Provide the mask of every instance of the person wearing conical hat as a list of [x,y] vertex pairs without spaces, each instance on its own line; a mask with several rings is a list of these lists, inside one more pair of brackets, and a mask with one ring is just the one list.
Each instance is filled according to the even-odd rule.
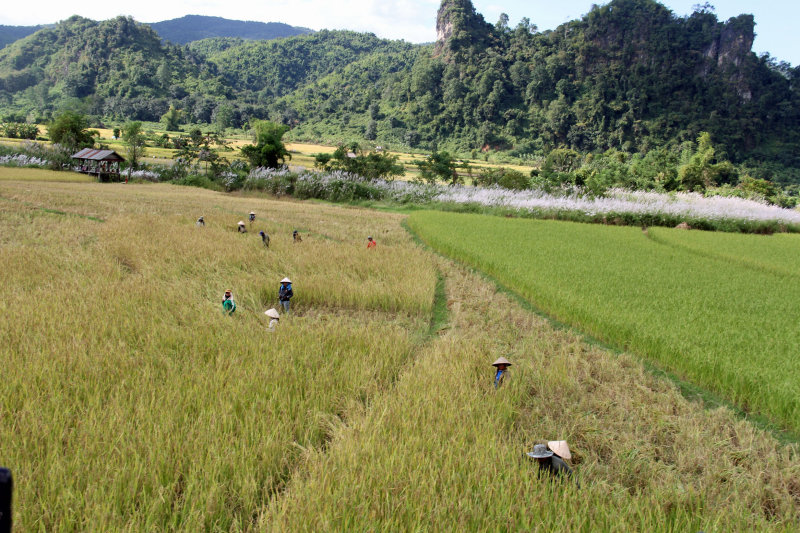
[[259,231],[259,235],[261,236],[264,247],[269,248],[270,242],[270,238],[268,234],[267,233],[263,231]]
[[266,311],[265,310],[265,315],[271,319],[268,326],[269,331],[274,331],[279,322],[280,316],[277,310],[272,308]]
[[527,456],[537,461],[540,476],[544,474],[548,474],[553,477],[561,477],[559,476],[571,477],[573,472],[566,462],[549,450],[545,444],[536,444],[533,451],[527,452]]
[[246,233],[247,231],[245,225],[246,224],[242,221],[239,221],[238,224],[238,232],[241,233]]
[[201,227],[205,227],[204,216],[200,216],[197,220],[196,222],[196,226]]
[[255,212],[251,211],[249,214],[249,222],[252,224],[255,220],[256,216]]
[[548,441],[547,444],[548,448],[557,456],[563,459],[567,460],[571,460],[571,453],[567,442],[563,440],[559,441]]
[[287,276],[280,281],[280,285],[278,299],[283,308],[286,313],[288,313],[290,308],[290,301],[293,296],[293,290],[291,281]]
[[234,313],[236,309],[236,305],[232,295],[232,291],[229,289],[225,291],[222,303],[224,313],[230,316]]
[[508,369],[512,364],[504,357],[500,357],[492,364],[496,369],[496,373],[494,381],[494,385],[496,389],[500,387],[503,382]]
[[368,238],[367,249],[374,248],[375,248],[377,243],[376,242],[373,238],[372,236],[368,236]]

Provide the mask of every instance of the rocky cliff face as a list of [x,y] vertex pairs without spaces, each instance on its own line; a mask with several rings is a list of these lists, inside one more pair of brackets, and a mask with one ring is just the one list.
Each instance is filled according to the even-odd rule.
[[453,31],[453,22],[450,16],[450,10],[448,10],[448,2],[443,2],[437,13],[436,36],[436,47],[440,49],[442,48],[452,35]]
[[437,22],[436,26],[437,38],[434,51],[434,55],[444,55],[446,59],[452,54],[467,48],[484,48],[494,43],[494,27],[486,22],[482,15],[476,12],[471,0],[443,0],[437,13]]
[[745,58],[750,54],[754,40],[754,20],[752,15],[740,15],[739,17],[733,18],[721,26],[719,33],[705,51],[705,56],[720,67],[732,66],[737,67],[741,66]]
[[755,35],[754,30],[755,23],[752,15],[741,15],[730,19],[725,23],[720,25],[718,33],[704,51],[707,61],[702,73],[703,77],[707,76],[714,67],[730,72],[730,81],[735,85],[738,95],[745,101],[752,100],[752,91],[742,70],[748,58],[752,57],[752,47]]

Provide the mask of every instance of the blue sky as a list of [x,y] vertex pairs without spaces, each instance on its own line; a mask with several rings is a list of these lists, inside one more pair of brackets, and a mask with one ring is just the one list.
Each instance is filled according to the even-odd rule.
[[[315,29],[347,29],[372,32],[381,37],[418,42],[435,40],[435,15],[441,0],[169,0],[140,0],[130,3],[101,0],[83,0],[79,3],[56,0],[31,0],[27,2],[5,2],[0,14],[0,24],[25,25],[56,22],[75,14],[98,20],[128,14],[143,22],[154,22],[190,14],[213,15],[234,19],[283,22]],[[757,37],[753,48],[756,53],[769,52],[772,56],[796,66],[800,64],[800,38],[795,27],[800,19],[800,0],[719,0],[713,2],[718,18],[724,20],[742,13],[755,14]],[[593,3],[600,4],[607,3],[599,0],[472,0],[477,10],[493,24],[503,12],[509,15],[512,26],[526,16],[542,30],[551,29],[568,20],[578,18],[590,10]],[[664,4],[680,16],[690,14],[698,0],[664,0]]]

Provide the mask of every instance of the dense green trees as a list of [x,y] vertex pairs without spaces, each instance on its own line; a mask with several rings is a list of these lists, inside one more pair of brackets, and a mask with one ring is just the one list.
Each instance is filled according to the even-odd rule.
[[11,138],[25,139],[32,140],[36,139],[39,133],[39,127],[35,124],[25,123],[9,121],[0,123],[0,136]]
[[421,179],[430,183],[435,183],[438,179],[452,185],[463,183],[463,179],[457,171],[459,164],[456,158],[445,150],[440,152],[434,152],[421,161],[414,162],[419,167]]
[[291,155],[286,148],[282,140],[284,133],[288,130],[287,126],[276,124],[272,122],[261,120],[256,120],[251,125],[254,136],[255,144],[243,146],[240,150],[253,167],[264,167],[275,168],[284,163],[287,158],[291,160]]
[[342,170],[369,179],[392,179],[397,176],[401,176],[404,172],[403,166],[398,163],[398,156],[371,151],[366,153],[360,152],[358,144],[354,143],[349,146],[341,145],[332,153],[321,153],[315,155],[315,166],[325,171]]
[[87,118],[83,115],[69,111],[65,111],[48,124],[48,134],[50,139],[53,143],[62,145],[74,151],[94,145],[94,138],[99,133],[88,129],[89,125]]
[[173,106],[170,106],[169,110],[162,116],[160,120],[164,127],[168,131],[179,131],[181,122],[183,119],[183,112]]
[[129,168],[133,168],[137,167],[145,152],[146,138],[142,130],[142,123],[138,121],[133,121],[125,124],[122,129],[121,133],[122,139],[125,143],[127,147],[127,151]]
[[170,99],[179,94],[187,98],[190,91],[195,99],[205,97],[224,98],[226,92],[214,65],[204,61],[188,50],[164,43],[154,31],[128,17],[122,17],[100,22],[75,16],[38,32],[0,50],[0,95],[5,91],[12,96],[9,102],[15,108],[45,116],[67,107],[75,110],[76,98],[84,112],[97,116],[157,121],[169,109]]

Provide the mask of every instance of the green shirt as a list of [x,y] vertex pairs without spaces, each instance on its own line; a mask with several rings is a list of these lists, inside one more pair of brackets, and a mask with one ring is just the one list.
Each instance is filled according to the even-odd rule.
[[235,302],[231,299],[228,299],[223,301],[222,305],[223,305],[224,312],[225,312],[230,315],[231,314],[236,311],[236,306]]

